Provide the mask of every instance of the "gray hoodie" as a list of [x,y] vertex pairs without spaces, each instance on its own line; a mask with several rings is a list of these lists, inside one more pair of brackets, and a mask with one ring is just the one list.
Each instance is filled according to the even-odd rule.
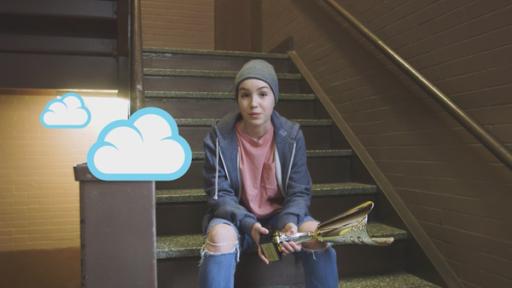
[[[226,219],[233,223],[241,232],[250,233],[252,227],[257,221],[256,217],[243,206],[240,201],[241,187],[239,164],[238,145],[235,124],[242,118],[238,112],[227,115],[218,122],[207,135],[204,140],[205,161],[203,171],[205,191],[209,198],[209,209],[203,223],[203,232],[211,219],[215,217]],[[288,223],[298,224],[308,212],[311,198],[311,179],[308,169],[305,143],[303,134],[298,124],[288,120],[274,111],[271,118],[274,128],[274,139],[276,147],[276,176],[279,188],[284,198],[283,207],[277,214],[277,226],[280,230]]]

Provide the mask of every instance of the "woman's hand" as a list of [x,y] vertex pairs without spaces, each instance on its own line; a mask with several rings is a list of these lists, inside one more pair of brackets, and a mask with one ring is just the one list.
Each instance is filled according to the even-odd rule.
[[265,264],[269,264],[269,260],[265,257],[262,251],[260,244],[260,235],[263,234],[265,235],[269,233],[268,229],[264,228],[261,224],[257,222],[252,226],[251,231],[251,236],[254,242],[256,243],[259,257]]
[[[302,248],[301,244],[296,243],[292,241],[288,242],[283,242],[281,245],[282,249],[283,249],[282,253],[285,255],[296,252],[299,252]],[[285,227],[280,231],[287,235],[291,235],[296,234],[298,230],[297,226],[293,223],[289,223],[285,225]]]

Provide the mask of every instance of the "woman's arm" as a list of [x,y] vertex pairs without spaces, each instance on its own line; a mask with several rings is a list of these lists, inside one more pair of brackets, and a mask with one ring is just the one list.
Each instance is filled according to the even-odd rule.
[[303,134],[300,129],[296,139],[294,159],[293,160],[291,170],[286,189],[285,199],[283,204],[283,208],[278,215],[277,226],[279,229],[283,229],[287,224],[292,223],[298,226],[299,219],[304,216],[308,211],[311,199],[311,179],[307,165],[307,159],[305,142]]
[[217,158],[216,143],[216,132],[212,129],[205,138],[203,142],[205,155],[205,160],[203,174],[205,191],[209,197],[208,204],[213,212],[213,216],[226,219],[231,222],[242,231],[250,235],[252,227],[257,221],[255,215],[249,212],[246,208],[239,204],[239,200],[231,184],[228,179],[225,168],[222,161]]

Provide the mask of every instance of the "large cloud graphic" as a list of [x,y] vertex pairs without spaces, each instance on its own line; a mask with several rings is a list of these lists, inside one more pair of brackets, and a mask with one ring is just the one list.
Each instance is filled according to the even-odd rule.
[[91,119],[91,114],[88,108],[86,107],[82,98],[79,94],[73,93],[66,93],[61,97],[51,100],[45,107],[43,111],[40,115],[40,121],[45,128],[82,128],[88,125]]
[[97,141],[90,149],[87,156],[88,166],[93,175],[102,180],[125,181],[136,181],[145,180],[152,181],[161,180],[165,181],[174,180],[184,175],[190,167],[192,156],[190,147],[186,140],[179,135],[179,131],[175,121],[167,112],[159,108],[149,107],[137,111],[127,120],[120,120],[110,123],[101,131]]

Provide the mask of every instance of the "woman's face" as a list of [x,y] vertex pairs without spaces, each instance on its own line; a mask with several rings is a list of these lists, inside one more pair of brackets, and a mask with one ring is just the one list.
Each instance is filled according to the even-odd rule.
[[256,79],[247,79],[240,83],[238,90],[238,106],[245,124],[254,127],[264,127],[269,124],[275,103],[273,91],[266,82]]

